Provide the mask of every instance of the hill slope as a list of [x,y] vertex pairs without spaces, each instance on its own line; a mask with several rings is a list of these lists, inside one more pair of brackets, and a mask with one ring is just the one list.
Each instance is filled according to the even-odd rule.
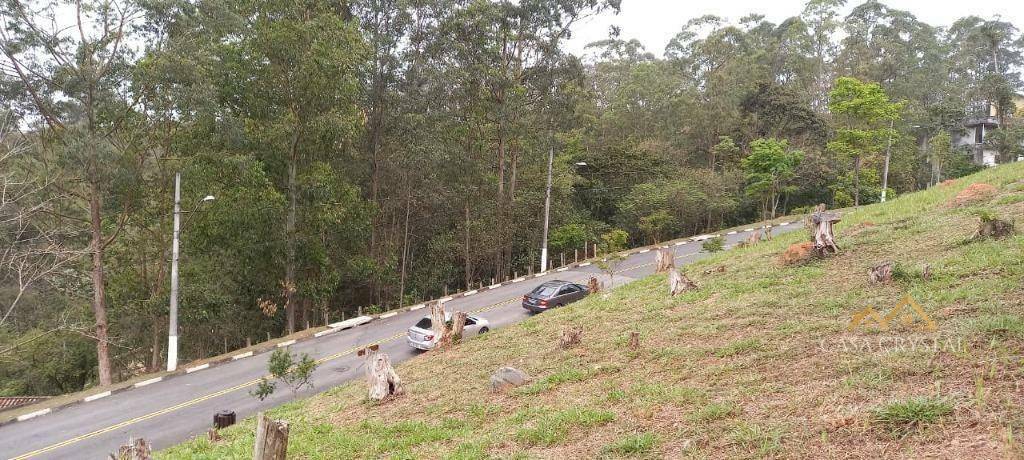
[[[808,238],[798,231],[755,246],[727,251],[685,269],[700,289],[675,298],[667,297],[664,276],[654,276],[464,343],[449,352],[422,356],[396,368],[407,385],[407,395],[379,406],[366,401],[362,381],[278,408],[271,415],[292,422],[290,458],[581,458],[638,456],[651,458],[820,457],[949,457],[1002,458],[1022,455],[1019,439],[1024,435],[1021,356],[1024,344],[1024,238],[1020,234],[1001,240],[973,240],[980,209],[1020,221],[1024,208],[1024,162],[991,169],[955,182],[849,213],[836,229],[842,251],[838,256],[797,266],[780,266],[777,256],[790,244]],[[893,331],[847,330],[852,314],[871,305],[884,316],[908,293],[939,328],[937,332],[917,332],[896,320]],[[250,419],[224,432],[224,441],[196,440],[161,453],[164,458],[244,458],[251,455],[253,423]],[[490,392],[488,374],[504,364],[521,368],[536,378],[532,384],[506,393]],[[975,181],[996,186],[998,195],[966,206],[949,206],[956,194]],[[896,281],[887,285],[869,285],[867,269],[883,261],[896,261]],[[565,351],[556,347],[561,330],[572,324],[584,329],[582,346]],[[625,345],[630,331],[641,331],[641,350],[629,353]]]

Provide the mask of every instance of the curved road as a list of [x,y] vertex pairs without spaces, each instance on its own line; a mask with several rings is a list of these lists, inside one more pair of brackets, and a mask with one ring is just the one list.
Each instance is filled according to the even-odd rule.
[[[25,459],[103,459],[133,436],[149,440],[155,449],[166,448],[210,430],[214,412],[226,409],[234,410],[240,420],[262,410],[280,405],[296,397],[289,391],[278,391],[262,402],[249,395],[250,389],[266,372],[269,352],[188,374],[181,375],[91,401],[78,404],[27,420],[0,426],[0,458]],[[363,376],[362,360],[354,355],[357,349],[376,342],[397,363],[418,355],[404,343],[405,330],[425,314],[426,310],[413,311],[291,345],[292,351],[309,354],[320,362],[314,376],[315,388],[299,392],[298,397],[305,397]],[[491,289],[447,302],[446,308],[477,313],[491,321],[492,329],[506,326],[526,319],[530,315],[519,305],[522,296],[543,282],[558,279],[584,283],[591,276],[604,277],[596,266],[591,265],[560,272],[549,271],[546,275]],[[632,254],[620,264],[614,278],[617,286],[654,273],[654,251],[643,251]],[[705,256],[697,242],[679,240],[669,243],[675,251],[677,266],[687,264]],[[748,233],[723,234],[729,246],[746,238]],[[778,234],[800,228],[799,222],[773,228],[773,233]]]

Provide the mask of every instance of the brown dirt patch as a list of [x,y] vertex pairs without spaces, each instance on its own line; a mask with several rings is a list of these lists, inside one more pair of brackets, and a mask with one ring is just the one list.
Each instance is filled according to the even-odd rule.
[[814,255],[813,242],[803,242],[791,245],[780,257],[779,260],[783,265],[794,265],[806,262],[813,258]]
[[957,194],[949,204],[952,207],[956,207],[968,205],[991,198],[998,193],[998,189],[990,184],[982,183],[977,183],[969,186]]

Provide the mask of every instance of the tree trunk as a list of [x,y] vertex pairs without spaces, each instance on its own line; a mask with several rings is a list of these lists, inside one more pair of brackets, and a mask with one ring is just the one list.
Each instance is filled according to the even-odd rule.
[[883,263],[871,268],[869,272],[869,280],[873,283],[887,283],[892,282],[894,265],[892,262],[885,262]]
[[658,248],[655,254],[656,262],[656,273],[662,273],[674,269],[674,253],[672,248]]
[[631,351],[635,351],[639,350],[639,332],[633,330],[630,334],[628,345],[628,349]]
[[695,289],[697,288],[696,284],[678,271],[673,268],[669,273],[669,280],[670,295],[674,296],[684,291]]
[[163,336],[162,332],[167,329],[163,317],[158,316],[153,319],[153,327],[151,352],[150,372],[155,372],[160,370],[161,366],[161,347],[163,340]]
[[403,248],[402,252],[399,297],[398,306],[404,306],[405,297],[404,299],[406,279],[409,245],[409,223],[411,211],[411,198],[407,193],[405,218],[403,236]]
[[833,229],[833,224],[840,221],[840,217],[837,213],[825,212],[825,204],[819,204],[811,216],[811,220],[814,230],[814,248],[820,255],[833,254],[838,253],[838,248],[836,244]]
[[142,438],[134,438],[129,440],[129,443],[120,447],[116,455],[110,455],[110,458],[114,460],[151,460],[151,446]]
[[454,317],[453,324],[451,333],[452,339],[455,343],[461,342],[464,333],[464,329],[467,317],[467,313],[463,312],[455,312]]
[[582,329],[575,327],[570,327],[563,330],[559,343],[559,347],[563,349],[570,349],[581,344]]
[[859,206],[860,188],[860,176],[861,158],[859,155],[854,158],[854,170],[855,174],[854,183],[854,196],[855,206]]
[[404,393],[401,381],[399,377],[391,365],[389,357],[386,353],[382,353],[375,350],[368,351],[367,362],[367,371],[368,397],[372,400],[379,402],[393,396],[398,396]]
[[436,340],[434,349],[443,350],[450,348],[451,344],[451,338],[450,331],[446,323],[446,316],[444,306],[442,302],[434,302],[430,307],[432,326]]
[[287,186],[289,204],[286,222],[286,248],[285,299],[285,311],[287,322],[287,334],[295,333],[295,310],[294,295],[296,288],[296,231],[298,186],[297,181],[297,148],[299,136],[298,127],[292,137],[291,148],[289,155]]
[[93,307],[97,345],[98,373],[100,385],[110,385],[112,381],[108,342],[108,323],[105,299],[104,250],[104,241],[101,222],[101,206],[99,192],[94,184],[90,196],[90,207],[92,250],[92,280],[94,292]]
[[254,460],[286,460],[289,432],[289,423],[279,420],[271,420],[261,411],[257,416],[257,426],[255,435],[254,454]]

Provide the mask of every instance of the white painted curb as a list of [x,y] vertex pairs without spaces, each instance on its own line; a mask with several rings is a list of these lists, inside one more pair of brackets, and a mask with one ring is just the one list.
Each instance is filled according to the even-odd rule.
[[88,402],[100,399],[111,395],[111,391],[106,391],[101,393],[100,393],[89,396],[83,398],[83,402]]
[[374,318],[367,316],[361,316],[359,317],[353,318],[343,321],[335,323],[330,324],[329,327],[334,328],[345,329],[353,327],[364,324],[370,322]]
[[246,358],[252,356],[253,356],[253,351],[249,351],[244,353],[243,353],[232,356],[231,360],[236,360]]
[[159,382],[164,378],[162,377],[158,377],[139,382],[134,384],[133,386],[136,387],[141,387],[155,383]]
[[45,409],[42,409],[37,411],[22,415],[17,417],[17,421],[22,421],[46,414],[52,411],[49,407]]
[[437,300],[437,301],[442,303],[450,301],[454,298],[450,296],[449,296]]
[[525,281],[525,278],[521,277],[512,280],[512,283],[516,283],[520,282]]
[[726,233],[728,234],[726,235],[732,235],[737,234],[737,231],[731,231]]
[[388,312],[390,313],[385,313],[380,315],[379,318],[380,319],[384,319],[396,316],[398,315],[398,312]]
[[475,294],[479,291],[477,290],[470,290],[472,291],[467,291],[463,293],[463,296],[470,296]]
[[204,364],[189,368],[186,369],[186,374],[192,373],[195,372],[206,369],[210,367],[210,363],[205,363],[207,364]]
[[291,340],[290,340],[278,343],[276,345],[277,348],[281,348],[289,346],[295,344],[297,340],[293,339]]
[[651,251],[651,249],[644,249],[639,251],[638,250],[638,254],[641,254],[646,253]]
[[318,332],[314,334],[314,337],[321,337],[338,331],[340,329],[338,329],[331,328],[326,330]]
[[583,267],[591,265],[591,262],[583,262],[585,263],[581,263],[577,266],[582,267]]
[[409,308],[410,311],[413,311],[425,308],[427,306],[424,304],[419,304]]
[[488,289],[495,289],[502,286],[501,282],[490,286],[488,286]]
[[570,268],[566,267],[562,267],[562,268],[557,269],[556,272],[563,272],[568,270]]

